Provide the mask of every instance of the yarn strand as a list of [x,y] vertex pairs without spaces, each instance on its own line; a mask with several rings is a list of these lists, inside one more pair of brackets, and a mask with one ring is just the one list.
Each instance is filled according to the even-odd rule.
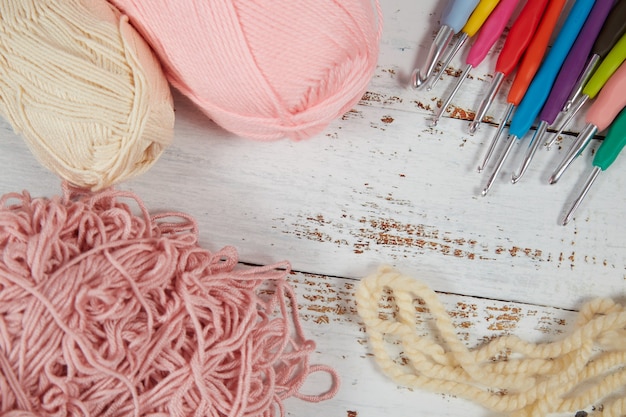
[[[450,317],[434,292],[423,283],[401,274],[389,267],[382,267],[375,273],[362,280],[356,294],[358,313],[364,322],[374,356],[382,371],[393,380],[405,386],[452,394],[474,401],[494,411],[506,412],[515,417],[527,417],[559,412],[576,412],[626,387],[626,346],[623,342],[626,334],[626,309],[612,300],[596,299],[584,305],[578,316],[577,327],[568,337],[555,342],[536,344],[526,342],[513,335],[499,337],[473,350],[468,349],[457,336]],[[433,319],[441,344],[437,342],[436,335],[419,336],[415,329],[416,312],[413,301],[417,298],[423,301]],[[621,417],[626,411],[626,399],[621,398],[605,405],[599,415],[607,417]],[[379,304],[382,296],[394,298],[396,311],[393,319],[380,314]],[[399,363],[400,354],[405,364]]]
[[[285,278],[291,269],[287,262],[258,267],[240,267],[235,249],[228,247],[214,253],[199,247],[196,220],[182,213],[163,213],[152,216],[134,193],[107,189],[93,195],[65,184],[63,197],[33,198],[26,192],[0,196],[0,399],[0,415],[13,417],[108,416],[179,416],[243,417],[284,415],[283,401],[291,396],[316,403],[336,395],[339,380],[336,371],[326,366],[308,364],[316,343],[307,339],[299,321],[295,294]],[[299,392],[309,374],[321,371],[331,375],[332,387],[319,395],[304,395]]]

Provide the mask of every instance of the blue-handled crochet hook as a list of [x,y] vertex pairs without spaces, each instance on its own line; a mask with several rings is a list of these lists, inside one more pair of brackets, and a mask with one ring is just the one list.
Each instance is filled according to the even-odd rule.
[[589,14],[596,0],[577,0],[572,8],[555,41],[529,87],[522,101],[516,111],[510,125],[508,142],[505,149],[501,154],[492,173],[489,178],[485,187],[482,192],[483,197],[487,194],[502,168],[516,141],[521,139],[527,134],[547,99],[559,71]]
[[449,0],[442,14],[441,22],[441,26],[430,48],[426,61],[421,69],[420,68],[414,69],[412,76],[412,85],[415,89],[426,85],[440,59],[445,51],[453,36],[463,28],[471,14],[479,2],[479,0]]
[[593,45],[613,5],[614,0],[596,0],[594,5],[560,69],[549,95],[539,116],[540,122],[530,144],[518,173],[512,174],[512,182],[516,183],[523,176],[530,164],[535,153],[543,140],[549,126],[553,124],[564,105],[569,95],[583,71]]

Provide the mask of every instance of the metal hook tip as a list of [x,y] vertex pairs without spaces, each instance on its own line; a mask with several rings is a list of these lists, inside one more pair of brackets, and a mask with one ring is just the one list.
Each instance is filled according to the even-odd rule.
[[420,69],[415,69],[412,74],[412,78],[411,82],[412,86],[414,89],[418,89],[422,87],[427,83],[428,79],[428,77],[423,77],[421,73]]
[[474,135],[476,133],[479,123],[475,122],[477,121],[472,121],[474,122],[471,122],[468,128],[470,135]]

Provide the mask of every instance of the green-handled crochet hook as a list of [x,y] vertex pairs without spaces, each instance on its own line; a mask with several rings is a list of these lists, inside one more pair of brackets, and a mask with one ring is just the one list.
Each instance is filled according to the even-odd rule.
[[616,159],[626,144],[626,110],[622,110],[611,126],[606,137],[596,152],[593,161],[593,169],[579,194],[567,212],[561,223],[565,225],[569,223],[573,217],[576,211],[588,193],[600,173],[608,169]]

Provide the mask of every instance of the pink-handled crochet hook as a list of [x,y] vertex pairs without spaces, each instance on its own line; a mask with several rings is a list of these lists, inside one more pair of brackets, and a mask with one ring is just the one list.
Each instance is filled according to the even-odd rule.
[[491,48],[500,37],[506,26],[517,5],[518,0],[502,0],[489,17],[480,30],[476,40],[469,52],[466,61],[466,66],[464,70],[449,96],[444,101],[441,107],[431,123],[431,126],[435,126],[442,116],[467,77],[471,69],[479,65],[487,55]]

